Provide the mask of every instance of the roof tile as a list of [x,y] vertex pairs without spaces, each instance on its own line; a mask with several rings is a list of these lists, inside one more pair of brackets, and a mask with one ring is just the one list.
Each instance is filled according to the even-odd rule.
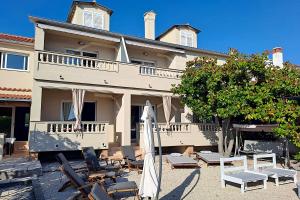
[[8,34],[0,33],[0,39],[8,40],[13,41],[21,42],[32,43],[34,42],[34,39],[32,38],[20,36]]

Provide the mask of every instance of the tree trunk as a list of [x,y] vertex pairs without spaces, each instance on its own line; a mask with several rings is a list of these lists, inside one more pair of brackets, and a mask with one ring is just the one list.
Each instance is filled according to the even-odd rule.
[[[224,153],[223,144],[224,146],[224,137],[223,130],[219,131],[221,130],[218,130],[218,150],[219,154],[223,155]],[[216,121],[216,124],[219,125],[220,125],[220,122],[218,117],[215,117]]]
[[[223,151],[225,156],[230,156],[231,153],[233,149],[234,143],[234,139],[232,131],[229,127],[230,127],[231,122],[230,118],[228,119],[223,120],[222,125],[223,136],[224,134],[226,138],[226,140],[223,146],[224,148],[225,146],[225,150]],[[230,142],[227,142],[228,141]]]

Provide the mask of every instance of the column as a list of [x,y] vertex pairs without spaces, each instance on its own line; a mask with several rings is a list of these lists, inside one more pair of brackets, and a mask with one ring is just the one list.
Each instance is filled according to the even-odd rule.
[[40,121],[41,119],[41,112],[42,94],[42,87],[38,86],[36,82],[34,81],[33,85],[32,96],[31,110],[30,115],[30,121]]
[[123,96],[118,99],[118,101],[121,104],[116,116],[116,132],[122,133],[121,134],[121,144],[122,146],[127,145],[131,145],[131,94],[127,93],[124,93]]

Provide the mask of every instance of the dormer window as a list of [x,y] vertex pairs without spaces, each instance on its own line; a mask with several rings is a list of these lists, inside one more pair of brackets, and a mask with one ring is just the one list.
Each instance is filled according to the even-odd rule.
[[180,44],[186,46],[192,47],[194,46],[193,43],[194,39],[193,37],[193,33],[189,31],[182,30],[180,33]]
[[82,23],[86,26],[99,29],[104,29],[104,17],[102,13],[98,13],[86,11],[84,11],[83,16],[84,19],[83,20],[84,23]]

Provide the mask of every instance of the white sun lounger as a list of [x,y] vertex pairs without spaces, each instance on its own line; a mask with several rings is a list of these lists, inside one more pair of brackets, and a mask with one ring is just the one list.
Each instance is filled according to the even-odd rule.
[[181,155],[177,154],[176,156],[172,156],[172,154],[166,156],[166,161],[170,164],[172,169],[174,169],[176,167],[199,167],[198,162],[193,159],[193,158],[183,155]]
[[[224,158],[225,157],[216,152],[197,152],[195,153],[197,158],[197,159],[202,160],[208,165],[211,164],[220,164],[220,158]],[[225,163],[229,163],[231,162],[227,162]]]
[[[276,165],[276,157],[275,153],[271,153],[273,154],[264,154],[254,155],[253,160],[254,158],[254,170],[255,170],[260,173],[265,174],[269,177],[274,178],[275,180],[276,186],[279,186],[279,178],[283,177],[288,178],[293,178],[295,185],[297,182],[297,172],[294,170],[278,168]],[[264,163],[258,163],[259,159],[265,159],[268,158],[272,158],[272,162]]]
[[[221,185],[224,189],[226,185],[226,181],[239,184],[241,185],[241,193],[244,193],[245,190],[247,190],[247,183],[254,182],[263,181],[264,189],[266,189],[267,185],[266,186],[267,179],[267,175],[262,174],[260,173],[247,170],[247,161],[246,156],[241,156],[241,157],[221,158],[220,158],[221,178]],[[243,166],[225,166],[223,165],[227,162],[232,162],[234,161],[243,161]]]

